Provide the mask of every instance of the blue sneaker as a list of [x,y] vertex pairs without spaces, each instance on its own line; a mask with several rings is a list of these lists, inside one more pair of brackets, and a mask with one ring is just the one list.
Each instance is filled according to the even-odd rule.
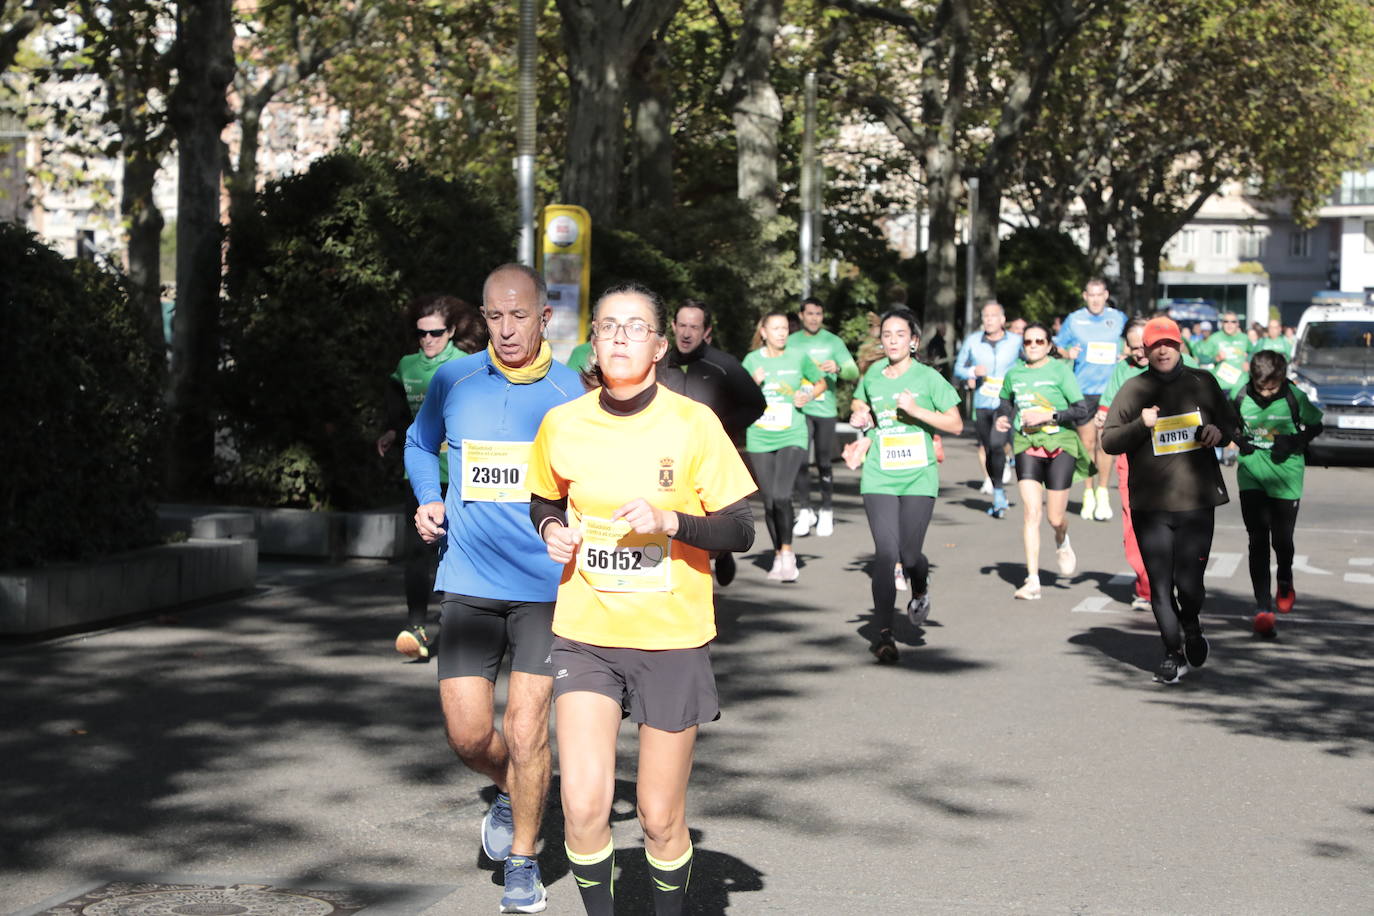
[[993,506],[986,511],[989,515],[995,518],[1005,518],[1009,507],[1009,502],[1004,488],[998,486],[993,493]]
[[484,817],[482,823],[481,836],[483,851],[493,861],[501,861],[510,856],[514,833],[513,816],[509,795],[498,793],[495,800]]
[[511,856],[504,861],[505,888],[501,903],[500,913],[529,914],[543,912],[547,905],[547,895],[541,879],[540,869],[535,859],[521,856]]

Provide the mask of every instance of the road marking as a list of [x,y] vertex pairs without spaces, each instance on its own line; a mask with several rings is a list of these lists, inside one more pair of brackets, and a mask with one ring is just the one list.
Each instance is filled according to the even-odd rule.
[[1112,613],[1129,609],[1129,605],[1123,605],[1108,596],[1093,596],[1085,599],[1071,609],[1074,613]]
[[1319,569],[1310,565],[1309,559],[1309,555],[1296,555],[1295,553],[1293,564],[1294,571],[1318,575],[1331,575],[1329,571]]
[[[1356,529],[1337,529],[1299,525],[1298,532],[1305,533],[1339,534],[1346,535],[1362,535],[1367,536],[1374,535],[1374,530]],[[1214,527],[1219,529],[1247,531],[1243,525],[1219,524]]]
[[1239,565],[1242,555],[1238,553],[1217,552],[1212,554],[1205,575],[1217,578],[1228,578],[1234,575]]
[[[1363,585],[1374,585],[1374,576],[1367,573],[1345,573],[1342,579],[1347,583]],[[1374,558],[1366,557],[1351,557],[1348,561],[1351,566],[1362,567],[1374,567]]]

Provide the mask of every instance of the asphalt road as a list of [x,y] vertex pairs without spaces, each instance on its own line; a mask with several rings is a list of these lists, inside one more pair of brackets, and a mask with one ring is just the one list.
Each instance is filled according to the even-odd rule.
[[[745,557],[738,581],[718,595],[720,637],[713,650],[725,716],[702,731],[689,806],[697,849],[691,913],[1373,913],[1374,900],[1374,471],[1358,468],[1312,469],[1299,525],[1298,605],[1272,642],[1252,637],[1244,533],[1236,503],[1220,509],[1205,616],[1213,658],[1174,689],[1150,681],[1162,651],[1151,615],[1129,611],[1118,521],[1071,523],[1081,570],[1067,581],[1045,569],[1042,602],[1012,601],[1022,570],[1017,505],[1003,522],[984,516],[971,441],[952,441],[927,551],[935,566],[934,614],[922,633],[900,626],[901,664],[880,668],[867,653],[869,539],[852,473],[839,469],[835,536],[799,540],[803,578],[793,586],[766,583],[766,551]],[[354,890],[365,905],[313,911],[284,904],[255,913],[495,913],[500,892],[476,840],[486,786],[456,762],[441,735],[432,665],[403,664],[389,646],[402,620],[400,566],[264,566],[259,593],[100,633],[45,642],[0,644],[0,820],[0,912],[78,912],[47,908],[114,877]],[[620,913],[649,913],[647,882],[633,808],[634,734],[625,728],[616,816]],[[542,864],[553,914],[582,912],[564,861],[557,802],[550,806]]]

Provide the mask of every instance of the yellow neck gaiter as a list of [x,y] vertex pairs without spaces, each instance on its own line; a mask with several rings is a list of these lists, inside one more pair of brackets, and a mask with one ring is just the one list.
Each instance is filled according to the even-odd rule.
[[488,344],[487,352],[494,367],[509,381],[514,384],[530,384],[538,381],[547,375],[553,361],[551,347],[547,341],[543,341],[534,362],[528,366],[519,368],[511,368],[502,363],[492,344]]

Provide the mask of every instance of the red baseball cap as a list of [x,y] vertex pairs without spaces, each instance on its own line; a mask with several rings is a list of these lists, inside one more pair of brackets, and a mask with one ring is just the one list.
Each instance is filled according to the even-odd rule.
[[1146,323],[1143,333],[1143,345],[1148,348],[1161,341],[1169,340],[1181,345],[1182,337],[1179,327],[1173,320],[1167,317],[1155,317]]

